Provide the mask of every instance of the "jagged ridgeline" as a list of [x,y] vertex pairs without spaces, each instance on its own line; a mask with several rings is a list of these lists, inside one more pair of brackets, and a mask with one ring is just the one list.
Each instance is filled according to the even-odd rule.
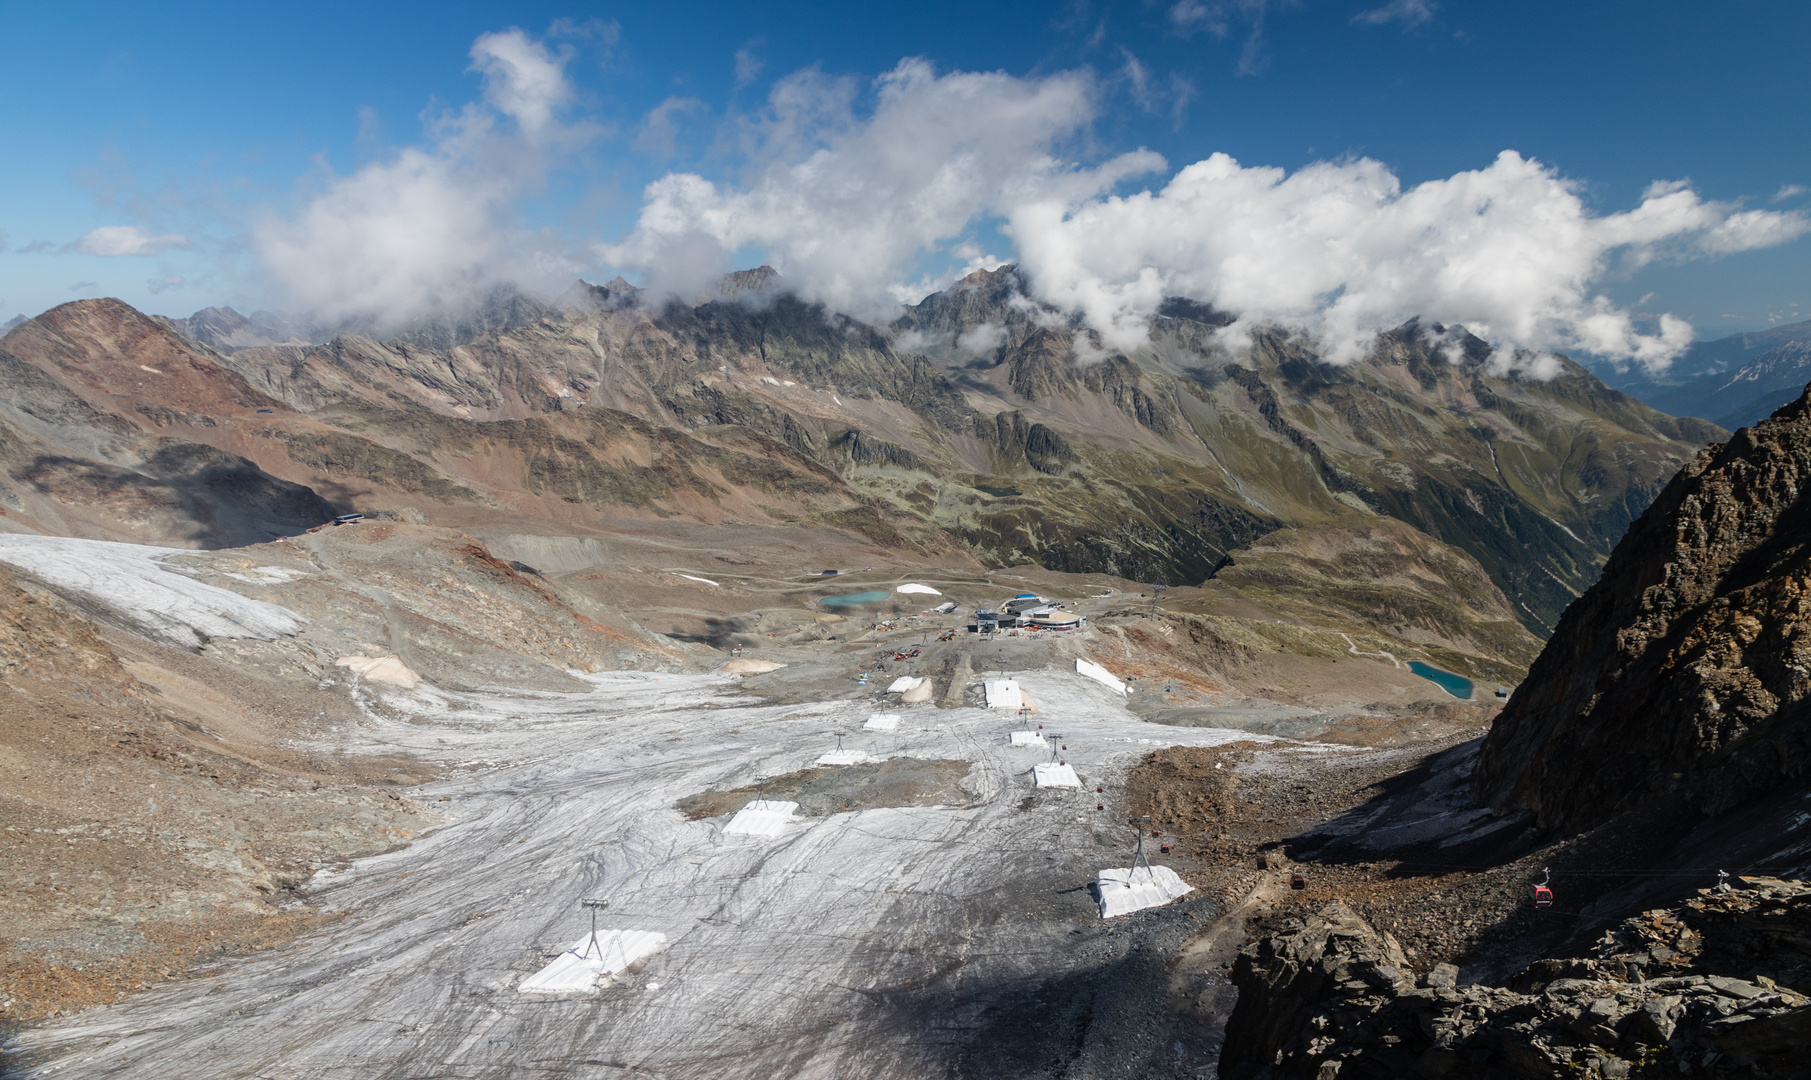
[[[880,327],[795,298],[770,269],[739,273],[694,301],[647,304],[627,282],[576,286],[551,304],[493,295],[476,313],[378,337],[347,324],[327,333],[262,313],[248,320],[224,308],[161,324],[114,302],[86,301],[49,311],[4,339],[23,363],[161,401],[136,352],[180,348],[281,405],[273,414],[210,415],[210,428],[173,399],[164,435],[216,446],[341,504],[406,499],[431,516],[474,502],[564,521],[635,514],[725,522],[826,525],[925,550],[965,546],[983,561],[1197,584],[1267,533],[1396,518],[1467,553],[1484,568],[1529,628],[1542,635],[1595,576],[1610,547],[1680,465],[1721,429],[1656,413],[1570,364],[1548,382],[1493,374],[1484,344],[1456,329],[1411,323],[1381,337],[1364,362],[1330,367],[1302,340],[1276,331],[1231,352],[1220,337],[1231,316],[1183,299],[1166,303],[1144,348],[1114,353],[1071,318],[1031,300],[1015,267],[974,274]],[[54,368],[49,338],[114,364]],[[21,471],[68,448],[19,444],[9,458]],[[138,452],[89,439],[78,456],[108,462]],[[121,409],[137,433],[157,427],[149,415]],[[61,435],[25,425],[21,435],[56,445]],[[21,480],[21,498],[58,497]]]

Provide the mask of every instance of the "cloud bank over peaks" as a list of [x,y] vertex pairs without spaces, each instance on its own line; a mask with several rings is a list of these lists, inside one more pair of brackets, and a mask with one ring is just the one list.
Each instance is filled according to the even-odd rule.
[[[636,227],[600,256],[623,270],[642,272],[656,293],[694,296],[733,264],[770,263],[798,293],[859,317],[884,318],[954,278],[918,271],[930,255],[989,269],[1003,261],[966,238],[975,226],[998,225],[1037,300],[1081,316],[1109,350],[1142,346],[1163,299],[1179,295],[1241,316],[1228,340],[1257,324],[1280,325],[1317,336],[1329,360],[1346,363],[1364,354],[1375,334],[1420,315],[1427,323],[1461,324],[1497,347],[1498,364],[1535,373],[1556,369],[1540,357],[1565,348],[1659,369],[1691,344],[1692,327],[1672,315],[1636,317],[1603,294],[1604,283],[1652,261],[1720,256],[1787,242],[1811,229],[1806,211],[1755,210],[1702,198],[1684,183],[1656,183],[1632,210],[1597,215],[1554,167],[1507,150],[1484,167],[1406,187],[1388,167],[1370,158],[1316,163],[1295,171],[1243,165],[1222,153],[1185,166],[1155,188],[1125,194],[1129,179],[1169,173],[1163,157],[1140,149],[1088,167],[1060,155],[1098,113],[1107,87],[1084,72],[1023,79],[1001,73],[937,73],[925,61],[908,59],[876,81],[873,111],[857,115],[858,84],[809,71],[779,81],[743,147],[751,164],[741,186],[674,172],[648,185]],[[1205,5],[1202,11],[1252,15],[1263,6]]]
[[428,119],[428,145],[406,148],[347,175],[328,175],[311,198],[291,215],[268,215],[250,230],[251,245],[278,304],[328,322],[365,317],[390,328],[442,310],[463,306],[503,284],[552,290],[580,268],[557,235],[525,229],[515,217],[518,203],[541,188],[554,161],[596,134],[590,124],[563,124],[558,116],[574,95],[563,70],[567,59],[519,29],[480,35],[470,50],[471,66],[483,79],[482,100]]
[[1690,344],[1693,330],[1684,320],[1662,314],[1650,332],[1596,289],[1609,274],[1659,259],[1719,255],[1782,243],[1804,234],[1811,224],[1804,214],[1743,210],[1735,204],[1705,201],[1683,184],[1655,184],[1634,210],[1593,217],[1574,184],[1543,164],[1507,150],[1487,167],[1404,189],[1390,169],[1371,159],[1315,164],[1288,175],[1281,169],[1243,166],[1222,153],[1179,170],[1160,190],[1074,200],[1056,196],[1022,200],[1009,211],[1007,227],[1036,294],[1060,308],[1080,311],[1114,349],[1137,348],[1164,296],[1181,295],[1239,314],[1244,322],[1281,324],[1314,334],[1334,363],[1362,356],[1375,332],[1419,315],[1431,321],[1460,324],[1511,354],[1572,349],[1660,368]]
[[[655,292],[687,297],[724,271],[744,248],[759,249],[791,286],[842,311],[874,318],[897,308],[900,296],[901,275],[928,253],[958,239],[979,216],[1002,214],[1023,192],[1061,190],[1069,168],[1052,156],[1052,148],[1092,120],[1096,105],[1092,78],[1077,72],[1025,79],[999,73],[936,73],[926,61],[909,58],[874,82],[875,106],[866,118],[855,115],[856,86],[809,70],[783,79],[773,88],[764,117],[751,130],[749,180],[740,189],[690,173],[671,173],[648,186],[635,230],[601,252],[606,260],[624,269],[641,270]],[[965,257],[984,266],[989,260],[976,249]]]

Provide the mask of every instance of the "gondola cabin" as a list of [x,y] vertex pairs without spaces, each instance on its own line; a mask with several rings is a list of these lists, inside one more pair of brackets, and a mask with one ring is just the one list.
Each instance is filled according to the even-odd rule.
[[1305,890],[1306,886],[1306,881],[1304,876],[1300,874],[1295,874],[1291,876],[1291,890]]
[[1543,883],[1532,886],[1532,903],[1537,908],[1547,908],[1553,906],[1553,895],[1549,887]]

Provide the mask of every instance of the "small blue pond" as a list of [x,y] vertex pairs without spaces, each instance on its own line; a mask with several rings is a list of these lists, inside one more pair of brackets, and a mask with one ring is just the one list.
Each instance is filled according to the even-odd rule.
[[890,594],[889,590],[877,590],[822,598],[818,601],[822,606],[831,607],[856,606],[880,602],[889,598]]
[[1414,674],[1434,682],[1455,697],[1462,699],[1471,699],[1473,692],[1473,682],[1461,676],[1439,669],[1420,661],[1409,661],[1408,666]]

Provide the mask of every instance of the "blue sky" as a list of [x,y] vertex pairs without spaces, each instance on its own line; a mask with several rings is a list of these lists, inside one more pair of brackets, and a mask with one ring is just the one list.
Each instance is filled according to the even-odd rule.
[[[315,225],[378,196],[334,187],[415,147],[447,169],[437,188],[469,183],[490,217],[482,231],[448,234],[491,252],[461,280],[506,276],[543,287],[572,273],[653,281],[690,259],[693,270],[765,257],[833,303],[874,312],[985,257],[1029,260],[1053,302],[1083,310],[1111,342],[1144,307],[1136,270],[1152,269],[1163,285],[1335,334],[1423,306],[1492,327],[1507,342],[1650,359],[1675,350],[1680,334],[1655,320],[1662,311],[1689,321],[1703,337],[1811,315],[1811,243],[1797,222],[1811,179],[1810,5],[1795,3],[1490,4],[1427,0],[1175,0],[1165,3],[839,5],[247,4],[0,4],[7,151],[0,158],[0,313],[31,313],[82,295],[116,295],[148,310],[181,315],[205,305],[352,304],[310,271],[323,261],[363,258],[358,236],[321,237]],[[1689,181],[1693,203],[1650,207],[1683,218],[1633,246],[1599,238],[1543,272],[1556,277],[1514,304],[1425,283],[1361,298],[1374,266],[1403,279],[1476,274],[1451,256],[1424,276],[1416,244],[1393,235],[1355,253],[1322,236],[1294,253],[1311,270],[1346,257],[1350,268],[1316,276],[1313,298],[1281,296],[1295,266],[1228,282],[1251,258],[1220,234],[1198,236],[1186,252],[1122,240],[1217,214],[1275,217],[1283,235],[1326,203],[1246,172],[1158,209],[1110,205],[1215,154],[1291,174],[1318,163],[1374,162],[1404,189],[1487,170],[1485,201],[1531,200],[1483,243],[1541,248],[1552,199],[1576,199],[1588,222],[1636,210],[1655,181]],[[892,234],[776,216],[778,205],[823,194],[799,168],[817,150],[840,160],[838,196],[896,172],[901,140],[955,156],[999,148],[983,186]],[[506,104],[506,65],[525,48],[552,62],[563,82],[538,133]],[[354,275],[357,295],[405,296],[392,278],[447,253],[406,251]],[[960,94],[1025,99],[1025,138],[1009,109],[964,133]],[[636,224],[645,207],[735,218],[709,234]],[[1087,192],[1022,194],[1040,155],[1066,176],[1091,176]],[[1327,177],[1327,196],[1351,212],[1378,176],[1351,171]],[[698,176],[711,187],[649,202],[643,188],[665,176]],[[874,272],[834,261],[824,244],[873,254]],[[1492,165],[1504,149],[1540,163],[1542,174]],[[485,131],[449,136],[447,118],[464,108]],[[521,32],[477,60],[473,43],[514,27]],[[1001,74],[999,83],[938,82],[972,72]],[[389,188],[407,213],[423,206],[419,193]],[[874,211],[854,200],[842,212],[866,227]],[[1604,329],[1600,296],[1627,324]],[[890,71],[895,117],[881,123]],[[924,192],[889,188],[888,207]],[[1464,240],[1443,217],[1448,246]]]

